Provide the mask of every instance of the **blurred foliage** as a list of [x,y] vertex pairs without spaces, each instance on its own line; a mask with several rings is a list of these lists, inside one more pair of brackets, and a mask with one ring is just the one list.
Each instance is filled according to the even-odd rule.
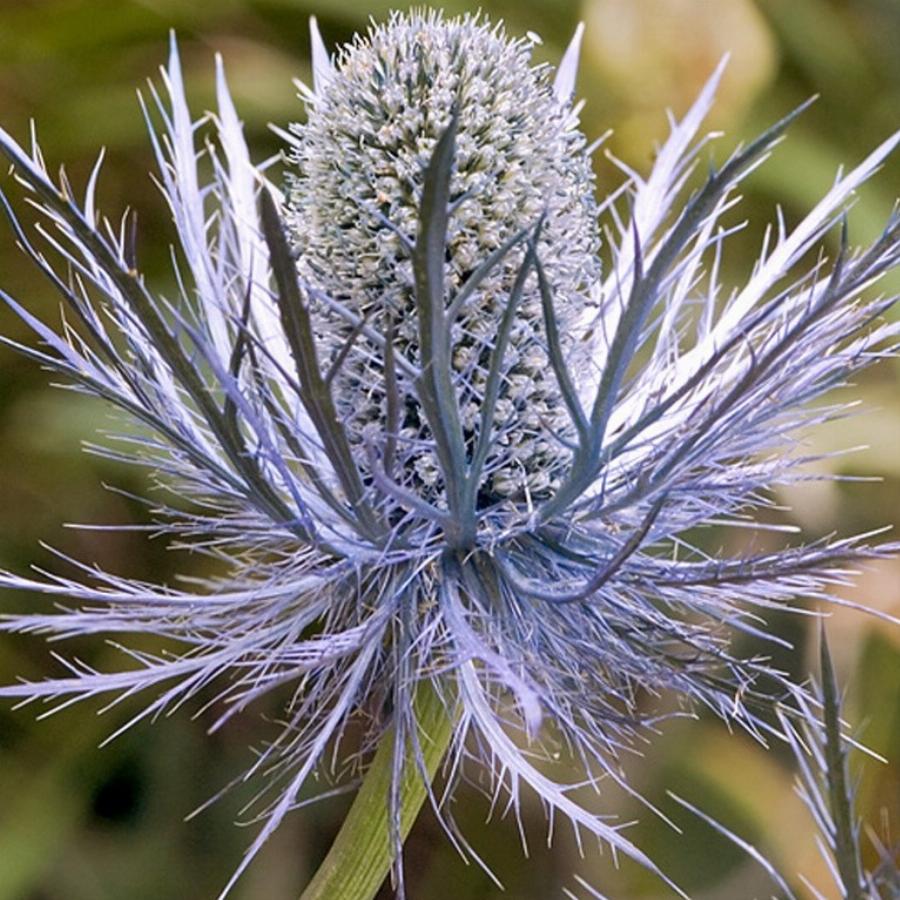
[[[644,170],[666,128],[665,108],[682,113],[716,62],[728,50],[732,59],[711,126],[729,132],[715,144],[719,155],[815,92],[822,96],[747,186],[748,230],[732,244],[727,263],[740,277],[778,203],[791,223],[822,196],[841,164],[851,165],[900,125],[900,3],[893,0],[585,0],[584,4],[529,0],[487,0],[481,7],[491,19],[504,18],[513,32],[536,31],[543,36],[542,57],[555,62],[579,19],[589,23],[578,92],[588,99],[582,122],[591,139],[614,127],[608,150]],[[140,263],[156,285],[169,285],[167,212],[147,173],[153,166],[134,89],[158,73],[170,29],[177,31],[195,111],[213,105],[213,52],[222,52],[251,147],[261,161],[281,149],[267,123],[285,123],[303,115],[291,78],[309,79],[307,18],[315,13],[328,43],[339,43],[395,5],[379,0],[364,8],[349,0],[305,4],[290,0],[225,0],[205,5],[179,0],[0,0],[0,123],[21,138],[34,118],[47,158],[82,185],[100,145],[108,150],[100,194],[103,208],[113,219],[129,206],[140,211]],[[251,837],[231,824],[248,796],[238,791],[186,824],[180,819],[240,772],[268,730],[265,717],[248,714],[214,737],[184,711],[158,727],[143,723],[100,751],[96,746],[138,708],[126,702],[97,717],[82,708],[34,722],[34,711],[0,710],[0,900],[128,900],[215,896]],[[60,523],[136,523],[151,517],[141,474],[77,450],[110,424],[107,410],[75,394],[48,388],[46,375],[5,348],[0,354],[0,564],[11,569],[62,565],[40,542],[116,571],[164,581],[202,564],[134,531],[71,530]],[[611,789],[589,801],[639,822],[636,837],[697,898],[736,900],[772,894],[762,871],[666,798],[670,788],[742,832],[804,890],[796,873],[823,887],[829,880],[816,853],[811,823],[793,792],[789,755],[777,746],[770,752],[706,719],[683,721],[627,763],[634,783],[682,829],[681,833]],[[573,835],[560,822],[550,851],[538,803],[525,806],[531,859],[523,862],[515,823],[495,817],[485,826],[488,804],[475,790],[457,801],[455,813],[478,852],[508,889],[504,895],[477,864],[464,865],[429,815],[424,815],[407,846],[412,898],[556,897],[578,871],[614,899],[663,897],[652,877],[587,849],[580,859]],[[872,529],[895,521],[900,505],[900,372],[893,362],[874,367],[853,390],[868,411],[809,435],[811,451],[868,446],[818,463],[810,474],[884,475],[879,482],[813,482],[781,491],[783,522],[800,526],[807,537]],[[900,834],[900,630],[843,609],[828,624],[839,672],[849,689],[848,714],[866,743],[890,762],[858,764],[861,815],[876,829]],[[347,802],[339,799],[292,816],[236,891],[235,898],[294,898],[327,846]],[[860,242],[874,237],[900,191],[900,160],[894,159],[862,193],[851,215],[851,237]],[[0,283],[37,313],[54,318],[56,302],[3,231],[0,241]],[[846,598],[900,614],[900,564],[890,560],[866,570]],[[0,681],[52,671],[54,663],[39,640],[0,641]],[[799,617],[782,617],[771,624],[807,652],[782,661],[801,677],[811,666],[811,626]],[[115,650],[91,642],[69,648],[94,666],[116,665]],[[615,184],[615,168],[598,153],[598,187],[602,193]],[[24,338],[24,330],[6,310],[0,310],[0,333]],[[7,608],[34,600],[5,596]],[[450,13],[466,9],[455,0],[444,7]],[[756,535],[756,548],[774,538]],[[900,290],[896,275],[885,289]]]

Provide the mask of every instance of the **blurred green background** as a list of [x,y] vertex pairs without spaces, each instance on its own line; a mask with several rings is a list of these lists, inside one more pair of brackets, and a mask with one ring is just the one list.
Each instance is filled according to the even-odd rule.
[[[792,223],[828,188],[840,164],[853,164],[900,124],[900,1],[880,0],[587,0],[583,4],[532,0],[485,0],[481,9],[519,34],[532,29],[545,39],[539,55],[555,63],[580,18],[588,23],[578,94],[588,99],[582,122],[591,140],[613,126],[610,148],[637,168],[645,170],[666,130],[665,108],[683,112],[723,52],[732,57],[711,126],[728,131],[720,149],[753,134],[814,92],[822,96],[748,185],[743,213],[754,216],[750,229],[732,243],[728,263],[740,278],[777,203]],[[100,195],[104,212],[116,219],[128,205],[140,211],[140,263],[155,286],[170,287],[167,249],[172,233],[163,202],[146,173],[153,167],[135,94],[165,59],[168,29],[177,31],[195,112],[213,106],[213,51],[221,51],[251,146],[260,161],[280,149],[268,126],[303,116],[291,78],[309,79],[307,19],[316,13],[328,44],[340,42],[394,5],[377,0],[365,8],[350,0],[305,4],[290,0],[0,0],[0,124],[22,140],[33,117],[51,167],[63,162],[75,184],[83,184],[99,146],[109,149]],[[85,706],[36,723],[34,711],[0,708],[0,900],[126,900],[215,897],[253,834],[232,824],[248,795],[237,792],[186,824],[182,818],[248,764],[249,749],[271,732],[265,716],[247,714],[213,737],[184,710],[163,723],[139,725],[103,750],[96,745],[138,708],[126,703],[99,716]],[[48,375],[3,347],[0,352],[0,566],[24,572],[29,563],[58,566],[39,540],[124,575],[166,580],[199,564],[133,532],[77,531],[63,522],[145,522],[147,508],[102,484],[142,494],[141,474],[80,452],[79,445],[109,424],[103,406],[48,386]],[[585,800],[640,821],[633,836],[692,896],[727,900],[770,896],[773,891],[757,867],[664,798],[667,787],[706,808],[770,855],[806,897],[800,872],[829,897],[835,896],[815,848],[810,821],[793,793],[790,761],[706,719],[671,727],[631,765],[633,782],[674,816],[681,835],[615,794]],[[563,822],[549,852],[539,803],[525,801],[531,859],[523,860],[514,821],[487,818],[485,798],[471,790],[459,793],[454,812],[475,847],[507,888],[503,894],[477,865],[462,863],[429,815],[423,816],[407,846],[411,898],[555,898],[578,871],[614,900],[668,896],[652,878],[589,847],[583,859]],[[867,530],[896,521],[900,503],[900,367],[886,362],[862,375],[852,394],[864,401],[864,413],[808,436],[814,451],[867,444],[868,449],[823,462],[818,469],[848,475],[883,475],[879,483],[813,483],[783,491],[783,520],[799,524],[808,538]],[[862,816],[881,837],[900,839],[900,629],[842,611],[829,619],[829,634],[848,696],[847,712],[865,743],[892,760],[886,765],[854,759]],[[340,799],[292,815],[235,891],[236,898],[295,898],[328,845],[347,802]],[[0,284],[45,317],[56,317],[55,301],[0,224]],[[900,159],[894,159],[861,194],[850,218],[852,240],[874,238],[900,192]],[[845,596],[900,615],[900,565],[891,560],[868,568]],[[41,640],[0,640],[0,682],[54,671]],[[807,621],[784,617],[771,625],[795,641],[798,653],[778,661],[800,678],[813,667],[815,640]],[[115,652],[94,641],[67,647],[97,667],[116,664]],[[0,333],[30,340],[13,316],[0,308]],[[600,157],[597,169],[601,194],[616,183],[613,168]],[[7,595],[6,609],[35,601]],[[274,701],[262,714],[278,715]]]

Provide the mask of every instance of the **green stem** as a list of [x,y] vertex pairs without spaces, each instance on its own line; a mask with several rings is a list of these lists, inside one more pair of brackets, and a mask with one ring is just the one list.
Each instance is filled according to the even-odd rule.
[[837,681],[823,624],[820,621],[820,657],[825,733],[826,782],[834,826],[834,855],[843,888],[845,900],[865,900],[859,850],[847,764],[847,759],[841,727],[841,705]]
[[[356,798],[330,850],[299,900],[372,900],[387,876],[394,858],[394,847],[392,838],[390,794],[395,741],[392,729],[382,739]],[[430,784],[451,740],[454,722],[431,683],[422,682],[417,692],[414,707],[423,762]],[[400,839],[405,840],[427,796],[427,786],[411,748],[408,743],[400,787]]]

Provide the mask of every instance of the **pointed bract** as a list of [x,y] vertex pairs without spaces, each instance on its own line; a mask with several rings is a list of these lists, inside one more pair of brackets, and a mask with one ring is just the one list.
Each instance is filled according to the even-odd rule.
[[569,103],[574,95],[582,43],[585,27],[584,23],[580,22],[558,66],[554,81],[554,92],[561,103],[565,104]]
[[333,66],[330,55],[320,33],[316,17],[310,16],[310,30],[313,76],[313,86],[315,94],[320,94],[325,91],[333,75]]

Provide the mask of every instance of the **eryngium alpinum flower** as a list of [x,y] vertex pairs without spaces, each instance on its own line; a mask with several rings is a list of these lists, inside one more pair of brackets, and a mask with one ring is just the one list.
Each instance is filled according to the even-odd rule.
[[745,285],[720,284],[718,257],[735,229],[719,225],[742,179],[764,159],[790,123],[785,119],[696,184],[689,176],[706,149],[698,130],[712,102],[718,71],[658,152],[648,178],[630,171],[596,220],[587,152],[572,103],[578,36],[556,72],[529,64],[530,46],[475,17],[393,16],[330,59],[314,29],[314,88],[306,90],[307,123],[290,129],[285,196],[250,159],[219,63],[217,112],[195,122],[188,110],[176,48],[146,114],[178,240],[181,295],[174,303],[155,292],[137,270],[127,228],[111,227],[94,210],[95,171],[82,204],[64,177],[54,183],[35,144],[29,153],[2,131],[0,144],[43,218],[41,250],[5,203],[19,242],[70,308],[59,332],[4,296],[41,341],[14,347],[122,410],[133,423],[107,452],[152,468],[174,498],[159,524],[176,542],[211,549],[222,564],[221,576],[181,589],[135,581],[83,566],[75,576],[2,574],[2,585],[60,598],[62,609],[6,618],[2,628],[61,637],[154,635],[183,648],[178,654],[127,650],[120,671],[99,672],[72,661],[59,677],[3,688],[2,695],[63,705],[95,696],[148,695],[141,719],[194,699],[220,708],[215,728],[271,690],[289,686],[282,726],[246,774],[262,778],[261,828],[236,876],[295,804],[302,786],[349,756],[360,768],[385,734],[397,750],[388,806],[396,818],[404,746],[422,760],[416,696],[436,694],[454,725],[444,773],[449,786],[480,761],[516,811],[524,788],[537,792],[549,810],[651,868],[655,866],[614,822],[579,803],[575,784],[556,781],[534,758],[563,751],[584,766],[587,781],[624,783],[619,755],[659,729],[662,716],[645,698],[674,694],[681,711],[705,708],[756,737],[771,729],[768,698],[800,691],[760,657],[740,658],[730,643],[735,630],[769,638],[763,616],[803,597],[826,597],[852,560],[880,553],[852,537],[735,558],[709,557],[685,535],[703,525],[746,526],[769,502],[768,488],[801,476],[796,432],[843,410],[811,402],[886,350],[897,330],[879,319],[890,303],[865,291],[900,258],[900,221],[893,217],[873,245],[853,251],[844,237],[833,262],[813,252],[858,187],[895,148],[897,135],[837,181],[811,213],[792,228],[779,219]]

